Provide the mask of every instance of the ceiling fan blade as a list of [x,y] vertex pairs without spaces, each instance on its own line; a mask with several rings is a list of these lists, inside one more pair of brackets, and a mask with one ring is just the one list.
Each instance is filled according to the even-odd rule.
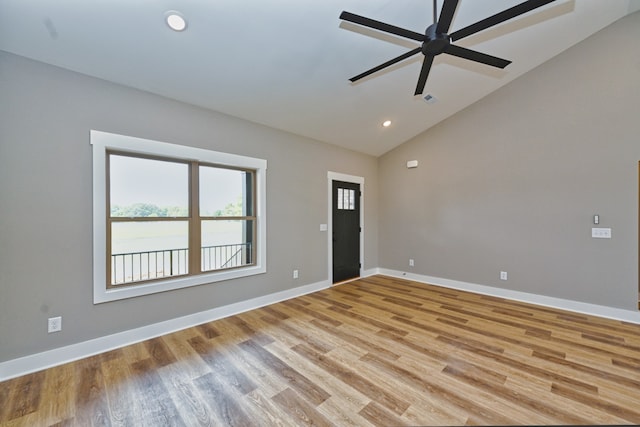
[[445,0],[441,11],[437,26],[436,33],[441,34],[446,34],[448,31],[451,24],[458,4],[458,0]]
[[556,0],[529,0],[522,3],[471,25],[454,32],[450,36],[452,41],[458,40],[476,33],[511,19],[552,2]]
[[352,82],[354,82],[383,69],[394,64],[412,56],[420,52],[422,47],[417,48],[412,50],[406,53],[384,63],[349,79]]
[[445,48],[444,52],[451,55],[481,63],[495,67],[503,69],[512,62],[507,60],[496,57],[489,55],[473,50],[450,44]]
[[422,66],[417,85],[415,90],[414,95],[419,95],[423,93],[426,83],[434,58],[435,57],[430,55],[425,57]]
[[392,34],[403,37],[422,42],[425,38],[424,34],[419,33],[388,24],[368,18],[348,12],[344,11],[340,15],[340,19]]

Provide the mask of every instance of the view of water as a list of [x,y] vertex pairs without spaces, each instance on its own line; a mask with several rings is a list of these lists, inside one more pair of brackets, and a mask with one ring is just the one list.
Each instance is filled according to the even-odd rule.
[[[148,222],[115,222],[112,227],[112,284],[120,284],[187,273],[188,259],[188,221],[152,221]],[[202,247],[225,246],[224,248],[205,250],[202,268],[206,270],[230,267],[245,263],[242,247],[245,221],[202,221]],[[117,254],[130,254],[120,256]],[[148,252],[163,251],[155,253]]]
[[[159,222],[146,222],[114,223],[112,229],[112,253],[116,254],[188,248],[188,221]],[[204,221],[202,225],[201,243],[203,247],[211,246],[237,244],[243,243],[243,221]]]

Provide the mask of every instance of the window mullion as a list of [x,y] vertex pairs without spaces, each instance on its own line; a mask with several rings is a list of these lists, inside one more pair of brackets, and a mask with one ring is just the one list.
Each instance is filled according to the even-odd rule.
[[190,188],[189,192],[190,202],[189,231],[189,274],[198,274],[202,272],[201,265],[201,227],[199,195],[199,166],[198,162],[194,161],[190,163]]

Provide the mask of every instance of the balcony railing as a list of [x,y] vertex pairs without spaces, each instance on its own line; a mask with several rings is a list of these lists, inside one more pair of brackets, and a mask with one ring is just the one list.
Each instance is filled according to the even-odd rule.
[[251,264],[252,260],[251,242],[246,243],[225,245],[211,246],[201,248],[201,267],[202,271],[209,271],[221,269],[230,268]]
[[[111,254],[111,285],[119,285],[186,274],[188,273],[189,257],[187,248],[126,253]],[[209,246],[201,248],[201,271],[211,271],[236,267],[252,264],[252,257],[251,242],[238,244]]]

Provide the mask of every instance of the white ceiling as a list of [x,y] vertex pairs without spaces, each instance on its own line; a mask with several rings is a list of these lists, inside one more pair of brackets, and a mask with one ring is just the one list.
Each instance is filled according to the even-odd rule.
[[[640,0],[561,0],[454,43],[513,61],[504,71],[445,55],[437,56],[424,91],[438,98],[438,103],[426,104],[421,96],[413,96],[422,54],[353,84],[347,79],[418,46],[413,42],[340,21],[338,15],[344,10],[422,33],[432,21],[432,0],[43,0],[0,0],[0,49],[23,56],[319,140],[377,156],[392,149],[627,14],[640,9]],[[450,33],[517,4],[524,0],[460,0]],[[181,33],[172,32],[163,20],[167,10],[179,10],[188,20],[188,29]],[[388,129],[380,125],[386,118],[394,121]]]

